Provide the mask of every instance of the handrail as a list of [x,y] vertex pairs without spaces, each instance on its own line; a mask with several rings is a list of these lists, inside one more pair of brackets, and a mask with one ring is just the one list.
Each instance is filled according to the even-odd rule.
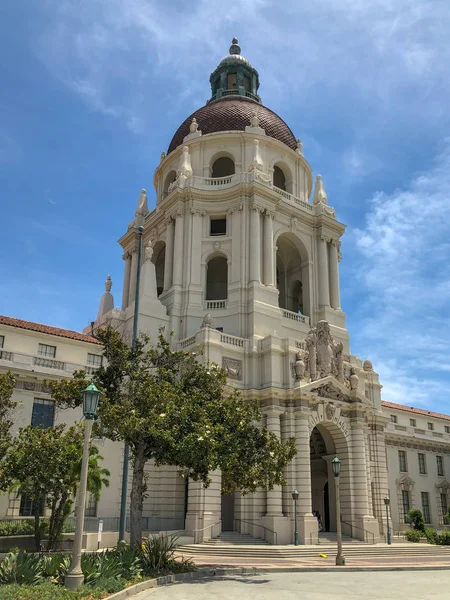
[[[350,537],[354,538],[353,533],[353,529],[357,529],[358,530],[363,531],[364,535],[363,539],[366,543],[370,543],[374,544],[375,542],[374,541],[375,537],[373,533],[365,529],[352,524],[353,523],[346,522],[341,520],[341,525],[346,525],[350,527]],[[366,533],[367,534],[367,538],[369,539],[366,539]],[[370,538],[371,536],[371,540],[370,542]]]
[[234,519],[234,528],[236,531],[236,524],[239,523],[239,533],[242,533],[241,528],[241,524],[244,523],[248,524],[252,526],[262,528],[264,531],[264,535],[263,540],[264,538],[267,542],[268,541],[266,537],[265,532],[267,531],[273,534],[273,538],[274,540],[273,545],[277,545],[277,532],[266,527],[262,525],[255,523],[254,522],[242,519]]
[[210,528],[211,528],[211,539],[213,536],[213,528],[218,525],[221,525],[222,521],[220,520],[216,522],[215,522],[204,527],[200,529],[197,529],[193,530],[194,538],[194,544],[200,543],[204,540],[198,541],[199,537],[195,534],[198,534]]

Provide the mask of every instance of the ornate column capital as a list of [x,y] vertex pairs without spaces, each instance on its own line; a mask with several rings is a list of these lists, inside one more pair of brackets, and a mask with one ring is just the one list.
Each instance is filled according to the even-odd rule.
[[272,220],[275,218],[275,213],[271,211],[267,210],[265,210],[265,217]]
[[227,212],[231,215],[235,213],[236,212],[241,212],[243,209],[243,204],[241,203],[239,204],[229,208]]
[[250,210],[255,212],[262,213],[263,211],[262,207],[257,204],[254,202],[250,204]]

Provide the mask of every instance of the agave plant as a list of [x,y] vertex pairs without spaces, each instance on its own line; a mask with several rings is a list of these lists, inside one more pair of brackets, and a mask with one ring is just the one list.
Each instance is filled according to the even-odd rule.
[[156,571],[162,571],[170,569],[175,561],[175,557],[174,556],[177,545],[178,535],[163,535],[161,536],[150,536],[143,540],[141,547],[143,565],[145,573],[150,573]]
[[41,566],[43,577],[50,578],[55,583],[62,583],[70,565],[70,557],[60,554],[44,555],[41,560]]
[[3,560],[0,565],[0,584],[15,584],[36,585],[43,582],[43,577],[41,563],[41,559],[37,556],[22,551],[16,553],[9,553]]

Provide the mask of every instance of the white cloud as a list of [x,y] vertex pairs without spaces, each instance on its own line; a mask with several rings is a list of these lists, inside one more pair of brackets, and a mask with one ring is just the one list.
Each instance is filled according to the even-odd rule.
[[448,144],[431,170],[417,176],[403,188],[388,194],[379,192],[370,200],[364,228],[354,232],[352,241],[356,246],[360,260],[354,271],[360,273],[359,280],[364,285],[366,298],[354,338],[357,347],[365,349],[385,379],[384,399],[410,404],[412,397],[417,403],[442,402],[447,398],[450,348],[450,263],[449,259],[450,219],[450,144]]
[[240,38],[244,54],[249,57],[262,74],[262,94],[267,103],[310,105],[324,94],[344,103],[356,94],[371,108],[366,120],[374,127],[393,100],[402,98],[406,112],[426,98],[430,101],[423,104],[422,117],[432,119],[447,106],[450,87],[446,71],[450,55],[447,32],[448,14],[446,3],[434,3],[432,11],[425,0],[345,0],[338,3],[333,0],[317,0],[313,3],[295,2],[280,3],[274,0],[237,0],[224,6],[222,0],[197,0],[187,6],[178,1],[122,0],[81,0],[77,2],[48,0],[43,6],[48,16],[48,27],[34,43],[38,55],[52,74],[76,92],[94,109],[111,116],[121,117],[135,131],[142,130],[133,126],[134,119],[141,120],[155,94],[165,94],[160,80],[166,76],[177,83],[177,93],[168,96],[168,104],[179,106],[180,102],[196,105],[203,103],[208,94],[208,73],[226,53],[232,34]]

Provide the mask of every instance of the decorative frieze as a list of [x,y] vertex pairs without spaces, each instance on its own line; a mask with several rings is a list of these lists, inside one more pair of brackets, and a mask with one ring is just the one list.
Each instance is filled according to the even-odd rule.
[[229,379],[242,380],[242,361],[234,359],[227,357],[222,357],[222,368],[227,372]]

